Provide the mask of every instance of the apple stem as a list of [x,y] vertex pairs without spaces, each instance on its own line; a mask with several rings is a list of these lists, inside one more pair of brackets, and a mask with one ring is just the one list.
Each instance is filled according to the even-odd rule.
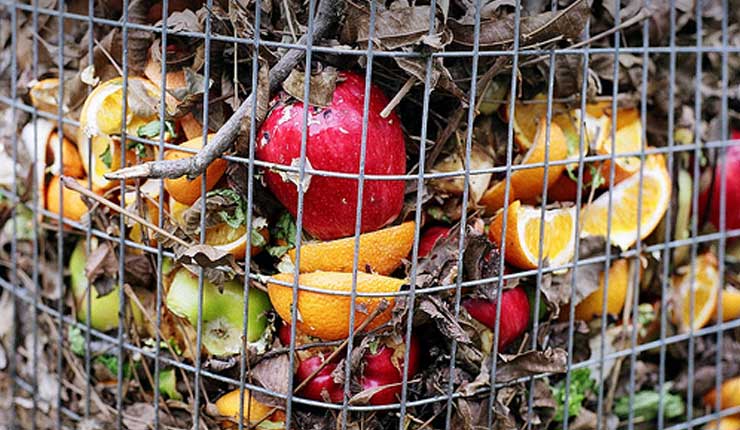
[[[153,161],[107,173],[103,176],[108,180],[139,178],[178,178],[186,175],[190,178],[194,178],[202,174],[211,163],[225,152],[240,133],[248,134],[249,127],[258,127],[264,118],[255,118],[254,124],[250,124],[250,117],[255,101],[260,107],[261,97],[260,92],[262,85],[258,85],[217,132],[214,137],[193,156],[174,160]],[[313,35],[304,34],[297,44],[307,45],[308,37],[312,36],[314,40],[323,38],[339,19],[344,9],[344,0],[325,0],[320,2],[318,7]],[[297,67],[305,55],[305,50],[299,49],[290,49],[269,72],[269,88],[266,95],[269,100],[269,95],[277,91],[293,69]]]

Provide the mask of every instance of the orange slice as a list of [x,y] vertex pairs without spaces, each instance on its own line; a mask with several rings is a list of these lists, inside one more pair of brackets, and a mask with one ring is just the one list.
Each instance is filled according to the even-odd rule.
[[[687,265],[679,269],[679,275],[672,277],[672,307],[672,318],[674,323],[678,325],[681,332],[687,332],[691,327],[695,330],[702,328],[708,323],[714,314],[717,304],[718,292],[721,286],[719,276],[716,257],[710,253],[705,253],[696,259],[693,279],[691,275],[691,266]],[[690,311],[692,295],[694,302],[693,315]]]
[[[407,257],[413,245],[415,229],[415,222],[407,222],[400,225],[389,227],[373,232],[360,234],[359,241],[358,271],[377,273],[383,275],[391,274],[400,264],[403,258]],[[310,243],[301,246],[300,273],[319,271],[351,272],[353,267],[355,241],[355,237],[351,237],[331,241]],[[288,251],[291,261],[295,261],[296,249]]]
[[[80,221],[84,215],[88,212],[88,207],[83,201],[80,194],[63,186],[62,193],[62,205],[63,217],[75,221]],[[51,212],[59,215],[60,207],[59,193],[61,185],[61,181],[59,176],[53,176],[49,181],[46,190],[46,208]],[[87,188],[87,179],[76,179],[81,186]]]
[[[640,238],[643,239],[650,235],[663,217],[670,201],[671,189],[671,180],[662,156],[652,155],[647,158],[642,176],[642,187],[640,187],[640,176],[639,171],[609,190],[612,196],[612,205],[610,241],[624,250],[629,249],[638,239],[638,221],[640,226]],[[608,193],[604,193],[590,204],[585,206],[582,213],[582,237],[589,236],[607,236],[607,229],[609,197]],[[641,216],[638,220],[638,203],[642,196]]]
[[[202,175],[199,176],[191,180],[184,176],[177,178],[169,178],[165,179],[165,187],[170,195],[176,200],[187,205],[191,205],[201,197],[201,181]],[[227,164],[226,160],[220,158],[213,161],[206,170],[206,192],[211,190],[221,178],[226,170]],[[173,160],[191,157],[195,154],[193,152],[174,150],[167,150],[164,156],[164,160]],[[180,147],[192,149],[201,149],[203,145],[202,137],[197,138],[186,142],[179,145]],[[214,135],[209,135],[210,139]]]
[[[283,412],[279,410],[274,412],[272,407],[262,403],[252,396],[249,390],[244,389],[243,402],[243,417],[246,421],[245,424],[249,427],[253,425],[257,425],[257,429],[262,427],[256,424],[265,419],[270,424],[275,425],[274,422],[279,421],[283,421],[285,417]],[[222,416],[231,418],[238,421],[240,407],[239,403],[240,395],[240,390],[236,389],[227,393],[219,398],[215,403],[218,413]]]
[[[525,151],[529,149],[536,140],[537,131],[547,114],[547,98],[545,94],[539,94],[531,100],[526,102],[522,101],[516,102],[515,106],[513,128],[515,141],[520,151]],[[567,106],[559,103],[552,103],[552,122],[563,128],[569,125],[568,110]],[[509,103],[502,110],[505,122],[509,122]]]
[[[640,167],[640,157],[629,155],[623,155],[640,151],[643,131],[638,109],[620,109],[617,113],[617,129],[615,133],[614,171],[614,183],[616,184],[626,179],[638,171]],[[604,140],[595,146],[598,154],[603,155],[610,155],[612,148],[611,130],[605,133]],[[608,185],[612,160],[605,160],[601,165],[601,176],[606,179],[605,186]]]
[[[158,88],[148,80],[132,76],[128,79],[127,96],[127,117],[122,119],[123,85],[123,78],[117,78],[101,84],[90,93],[83,104],[80,116],[80,126],[77,139],[78,148],[83,166],[92,180],[93,188],[97,190],[107,190],[119,182],[106,180],[103,175],[122,168],[122,152],[126,151],[126,166],[136,164],[137,158],[152,160],[156,155],[156,148],[149,146],[142,146],[140,151],[131,150],[129,142],[124,146],[116,136],[120,134],[125,124],[126,133],[136,136],[138,129],[157,118]],[[92,150],[92,165],[88,165],[88,154]]]
[[[353,287],[353,273],[327,272],[318,271],[299,275],[299,286],[315,287],[328,293],[298,290],[298,321],[296,327],[306,334],[326,340],[336,340],[345,338],[349,335],[351,300],[350,295],[333,295],[328,292],[350,292]],[[367,330],[372,330],[388,322],[391,318],[394,301],[394,296],[384,297],[356,297],[355,329],[380,305],[383,300],[388,301],[388,307],[377,315],[368,325]],[[356,291],[362,293],[389,293],[398,291],[405,282],[402,280],[384,276],[358,272],[357,277]],[[291,311],[293,303],[293,291],[292,287],[269,283],[268,294],[275,310],[284,321],[291,323]],[[278,280],[289,283],[293,282],[293,274],[281,273],[273,277]]]
[[[738,319],[740,319],[740,290],[733,287],[725,287],[722,293],[722,313],[723,321],[728,321]],[[718,312],[716,312],[712,319],[717,320],[717,316]]]
[[717,421],[718,420],[708,422],[703,428],[705,430],[736,430],[740,429],[740,415],[729,415],[731,416],[726,416]]
[[[720,389],[720,405],[721,409],[728,409],[740,406],[740,375],[731,379],[725,380]],[[704,405],[709,408],[714,408],[716,400],[717,394],[716,388],[714,388],[706,394],[703,398]]]
[[[206,229],[206,243],[218,249],[233,255],[237,261],[245,257],[248,238],[246,225],[242,225],[238,228],[234,228],[225,223]],[[269,237],[269,233],[266,227],[266,224],[262,218],[258,218],[253,221],[255,225],[254,231],[260,233],[252,236],[252,246],[250,251],[250,255],[254,256],[262,250]]]
[[[609,277],[607,302],[606,309],[607,314],[613,315],[617,315],[621,312],[625,302],[627,290],[629,283],[629,277],[630,269],[628,260],[624,259],[620,259],[613,262],[609,269]],[[588,322],[594,318],[602,315],[604,290],[604,273],[599,274],[599,288],[588,296],[575,307],[575,318]]]
[[[510,174],[510,202],[514,200],[533,201],[541,196],[544,182],[547,181],[548,187],[556,181],[565,169],[564,165],[548,165],[547,179],[545,176],[544,166],[517,170]],[[522,159],[521,165],[541,163],[545,161],[546,150],[549,146],[549,161],[557,161],[566,159],[568,152],[567,142],[559,126],[554,122],[550,128],[549,143],[547,137],[547,125],[545,121],[541,120],[534,138],[535,143],[528,151]],[[486,208],[486,213],[491,214],[504,206],[505,186],[505,180],[501,180],[486,191],[478,203]]]
[[[540,229],[542,210],[531,206],[523,206],[519,201],[515,201],[508,208],[505,256],[506,262],[522,269],[533,269],[538,267]],[[568,263],[573,256],[576,232],[575,215],[575,207],[567,208],[546,210],[544,218],[545,223],[543,245],[542,258],[548,260],[550,266],[559,266]],[[489,231],[489,238],[500,246],[502,242],[503,230],[503,212],[499,212],[492,220]]]
[[51,164],[50,169],[52,174],[57,175],[61,173],[66,176],[81,178],[86,176],[76,145],[65,137],[62,137],[62,144],[60,149],[58,132],[55,131],[50,134],[47,144],[46,151],[46,162]]

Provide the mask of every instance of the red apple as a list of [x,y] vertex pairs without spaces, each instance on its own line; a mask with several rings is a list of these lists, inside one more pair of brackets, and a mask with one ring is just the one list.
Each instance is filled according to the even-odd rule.
[[[328,364],[308,383],[299,392],[299,394],[309,399],[321,401],[329,401],[333,403],[341,403],[343,399],[344,384],[335,382],[332,374],[337,366],[336,361]],[[323,364],[325,358],[321,355],[317,355],[301,361],[296,373],[297,379],[300,383],[308,378],[313,372]]]
[[[701,181],[701,191],[699,201],[699,209],[703,217],[703,213],[707,208],[707,201],[710,197],[711,192],[711,201],[708,210],[708,219],[715,227],[719,228],[720,214],[720,199],[722,188],[722,167],[720,163],[725,163],[725,169],[726,183],[725,188],[726,194],[725,217],[726,229],[736,229],[740,228],[740,187],[740,145],[736,145],[727,147],[724,158],[717,161],[719,161],[713,172],[706,172]],[[733,138],[740,138],[740,133],[733,131]],[[714,176],[714,183],[712,188],[710,189],[712,173]]]
[[[331,105],[325,108],[313,107],[309,109],[307,127],[306,165],[314,169],[355,174],[359,173],[365,81],[363,77],[351,72],[340,72]],[[312,175],[302,183],[304,191],[303,212],[303,228],[318,239],[327,240],[354,235],[356,217],[358,180]],[[405,142],[399,118],[393,113],[386,118],[379,116],[389,101],[379,88],[372,84],[369,104],[365,167],[365,173],[369,175],[399,175],[405,172]],[[303,102],[281,96],[277,101],[258,132],[256,154],[262,161],[297,167],[299,163],[304,110]],[[374,231],[393,221],[401,212],[404,196],[404,181],[364,180],[361,232]],[[266,170],[265,177],[268,188],[295,217],[298,207],[298,173]]]
[[[370,397],[369,403],[373,405],[384,405],[399,402],[402,388],[401,383],[403,379],[402,372],[404,365],[405,336],[401,343],[394,347],[381,344],[374,353],[369,351],[363,357],[364,367],[361,379],[361,385],[363,390],[395,384],[387,388],[378,391]],[[407,374],[408,379],[418,371],[420,351],[418,338],[411,336]]]
[[420,258],[428,256],[438,241],[446,237],[449,233],[451,227],[443,226],[434,226],[427,228],[421,236],[418,251],[418,257]]
[[[523,334],[528,325],[530,317],[530,307],[527,295],[521,286],[508,290],[504,290],[501,295],[501,315],[499,327],[499,332],[498,347],[499,351],[503,350],[516,339]],[[496,321],[496,313],[497,301],[474,298],[463,301],[463,306],[472,317],[484,325],[494,330]]]
[[[387,388],[381,389],[370,397],[369,404],[380,405],[398,402],[400,398],[403,366],[405,338],[397,345],[380,343],[375,350],[367,350],[362,359],[362,372],[360,380],[362,390],[391,385]],[[299,394],[309,399],[339,403],[343,401],[344,381],[335,381],[332,375],[337,366],[337,362],[330,362],[317,375],[300,390]],[[296,375],[299,383],[303,381],[322,365],[324,358],[324,354],[317,354],[300,362]],[[420,356],[420,348],[418,340],[412,336],[409,353],[408,378],[418,371]]]

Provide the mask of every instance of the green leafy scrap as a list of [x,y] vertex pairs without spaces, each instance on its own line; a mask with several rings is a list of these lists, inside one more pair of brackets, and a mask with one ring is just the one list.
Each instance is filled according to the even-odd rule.
[[[571,372],[568,400],[568,415],[572,417],[580,413],[582,404],[589,392],[595,390],[596,382],[591,377],[589,368],[580,368]],[[562,422],[564,418],[565,403],[566,395],[566,380],[564,379],[551,388],[553,396],[557,404],[556,412],[554,420],[558,422]]]
[[272,232],[272,236],[276,241],[286,243],[283,245],[279,245],[271,246],[267,248],[268,253],[274,257],[279,258],[281,257],[291,249],[295,247],[295,240],[297,229],[294,221],[291,215],[286,212],[281,215],[274,227]]
[[635,420],[654,420],[659,414],[660,399],[663,398],[663,413],[664,417],[669,419],[681,417],[685,412],[685,406],[682,398],[678,395],[670,393],[670,383],[663,388],[662,393],[652,390],[646,390],[635,393],[631,404],[629,395],[622,396],[616,400],[614,410],[615,414],[621,418],[628,418],[631,410]]
[[100,156],[101,161],[110,169],[112,166],[112,153],[110,147],[111,146],[107,146],[105,150]]
[[159,389],[162,394],[166,396],[170,399],[177,400],[182,400],[182,396],[177,389],[177,380],[175,371],[174,367],[170,369],[162,370],[159,375]]
[[[162,121],[159,120],[155,120],[141,126],[137,130],[137,134],[139,137],[153,139],[159,137],[161,132],[161,127]],[[168,120],[163,121],[165,129],[165,139],[172,139],[177,138],[177,135],[173,121]]]

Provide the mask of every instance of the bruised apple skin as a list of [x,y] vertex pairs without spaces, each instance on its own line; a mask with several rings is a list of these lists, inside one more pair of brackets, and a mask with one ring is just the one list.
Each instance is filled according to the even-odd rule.
[[[340,72],[331,105],[325,108],[310,106],[307,125],[306,166],[316,170],[358,174],[361,151],[365,81],[363,77],[351,72]],[[358,188],[358,181],[353,179],[311,175],[304,177],[303,228],[318,239],[329,240],[354,235],[355,228]],[[365,168],[366,175],[402,175],[405,171],[405,142],[399,118],[394,112],[385,119],[379,115],[389,101],[378,87],[371,85],[368,117]],[[304,104],[282,94],[278,99],[257,134],[256,154],[259,160],[287,166],[299,167],[303,120]],[[363,185],[362,232],[374,231],[393,221],[402,209],[404,194],[404,181],[366,180]],[[264,173],[268,188],[295,217],[298,205],[298,173],[269,170]]]

